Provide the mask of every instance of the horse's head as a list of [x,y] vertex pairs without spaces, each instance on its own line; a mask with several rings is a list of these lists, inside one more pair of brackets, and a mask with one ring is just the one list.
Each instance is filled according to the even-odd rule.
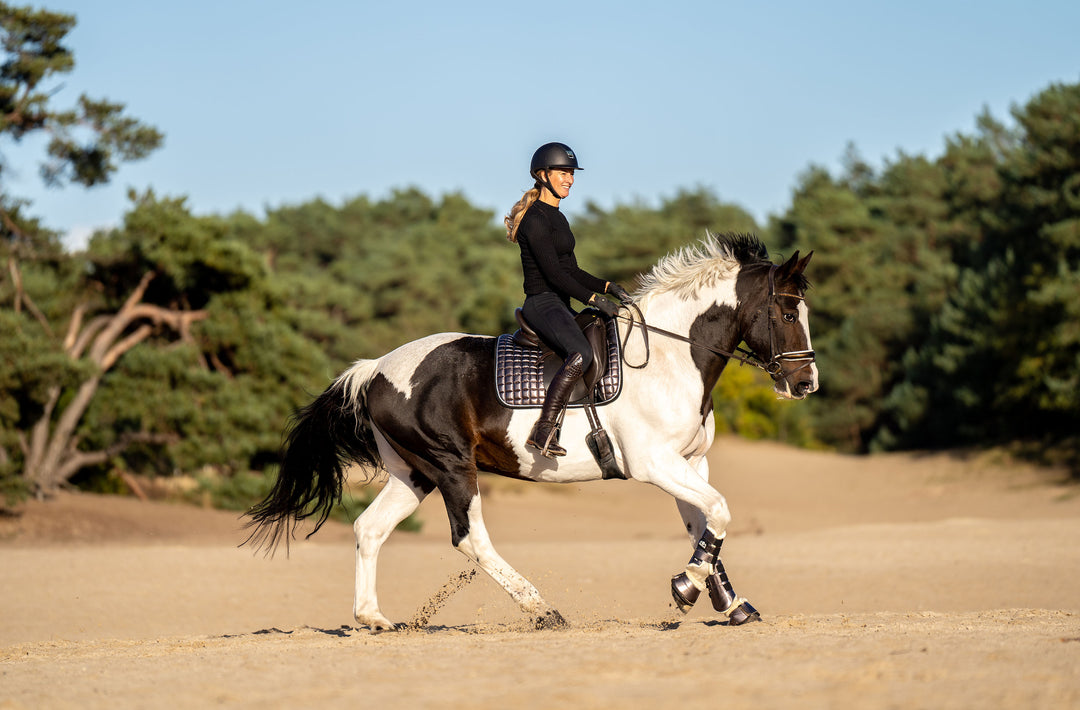
[[809,326],[809,312],[804,297],[808,282],[803,273],[814,252],[811,252],[801,259],[797,250],[785,263],[779,266],[770,264],[762,267],[746,270],[745,279],[740,276],[740,300],[743,304],[742,327],[744,340],[774,380],[774,390],[780,397],[788,399],[802,399],[818,389],[818,374],[811,342]]
[[[684,248],[665,257],[642,278],[638,302],[644,315],[663,326],[650,325],[648,330],[691,343],[690,354],[704,378],[706,398],[730,357],[759,366],[772,376],[776,393],[782,398],[801,399],[818,389],[818,375],[811,343],[804,294],[809,284],[803,273],[813,252],[800,259],[798,251],[782,266],[771,263],[765,245],[754,235],[734,234],[715,236],[710,233],[700,245]],[[743,340],[753,353],[737,346]]]

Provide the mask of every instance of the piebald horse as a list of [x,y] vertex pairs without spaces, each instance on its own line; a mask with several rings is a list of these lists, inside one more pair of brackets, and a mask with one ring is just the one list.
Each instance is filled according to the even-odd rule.
[[[353,612],[358,623],[378,632],[397,628],[378,608],[375,569],[380,548],[394,529],[437,487],[446,505],[452,545],[493,578],[542,629],[567,623],[533,586],[497,553],[485,528],[478,485],[479,471],[527,480],[565,483],[598,480],[603,474],[584,441],[591,428],[582,409],[567,410],[560,435],[569,455],[552,461],[524,445],[538,411],[505,407],[496,397],[494,337],[444,332],[410,342],[377,359],[358,360],[310,404],[296,412],[283,446],[279,475],[267,498],[248,511],[254,531],[248,541],[274,549],[281,540],[290,540],[300,519],[316,518],[315,533],[341,495],[348,466],[384,467],[389,481],[355,522],[356,570]],[[619,318],[625,364],[620,396],[597,411],[613,445],[617,463],[627,478],[656,486],[674,497],[694,549],[686,569],[671,579],[672,596],[685,614],[704,590],[731,626],[760,618],[755,608],[734,593],[718,554],[731,516],[725,499],[710,483],[706,455],[715,439],[711,392],[731,357],[752,363],[771,373],[778,398],[801,399],[818,389],[818,375],[810,340],[804,271],[813,253],[800,259],[798,252],[780,266],[772,263],[763,244],[753,235],[708,235],[700,242],[665,256],[642,279],[633,300],[644,320]]]

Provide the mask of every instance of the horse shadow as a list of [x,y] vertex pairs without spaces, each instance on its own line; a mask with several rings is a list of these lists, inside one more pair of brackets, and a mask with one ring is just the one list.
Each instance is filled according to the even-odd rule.
[[[522,632],[538,632],[527,622],[520,623],[498,623],[449,625],[435,624],[427,624],[421,625],[402,623],[391,630],[374,630],[367,626],[352,626],[344,624],[336,628],[321,628],[307,625],[289,630],[272,627],[245,633],[220,635],[214,638],[227,639],[236,639],[254,636],[290,636],[298,632],[305,632],[326,636],[341,638],[348,638],[358,634],[370,635],[393,634],[452,634],[475,635]],[[641,621],[634,622],[622,620],[608,619],[591,621],[579,629],[596,626],[627,625],[663,632],[679,630],[684,622],[680,620]],[[728,626],[728,621],[709,620],[700,622],[709,627]]]
[[224,634],[217,637],[223,639],[232,639],[243,638],[249,636],[272,635],[279,635],[284,636],[291,635],[298,631],[307,631],[323,635],[344,638],[351,636],[353,632],[360,632],[367,627],[351,627],[347,625],[343,625],[335,629],[326,629],[309,626],[304,626],[297,629],[285,630],[274,627],[254,631],[246,633],[234,634]]

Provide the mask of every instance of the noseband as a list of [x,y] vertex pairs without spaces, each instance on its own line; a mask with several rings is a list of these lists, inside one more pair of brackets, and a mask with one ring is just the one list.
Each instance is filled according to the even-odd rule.
[[[646,350],[646,357],[643,363],[636,365],[626,362],[627,366],[640,370],[649,364],[650,354],[648,331],[667,337],[678,340],[719,355],[737,360],[742,364],[748,364],[764,371],[775,381],[784,380],[813,364],[815,360],[815,352],[811,350],[777,352],[775,341],[773,307],[781,296],[805,301],[803,296],[787,293],[775,293],[775,273],[779,266],[771,265],[768,275],[769,292],[768,315],[768,328],[770,348],[770,356],[767,361],[752,350],[736,347],[734,352],[727,351],[695,341],[685,336],[647,324],[639,308],[633,303],[626,306],[631,312],[631,316],[627,317],[620,314],[617,317],[631,324],[622,343],[622,351],[625,355],[626,345],[636,324],[641,330]],[[799,364],[793,369],[785,371],[784,364]]]

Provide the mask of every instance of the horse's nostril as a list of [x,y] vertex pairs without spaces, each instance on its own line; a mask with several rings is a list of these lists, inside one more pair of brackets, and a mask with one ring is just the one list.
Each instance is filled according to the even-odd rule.
[[799,395],[805,395],[813,391],[813,384],[811,381],[803,380],[804,381],[799,381],[796,388]]

